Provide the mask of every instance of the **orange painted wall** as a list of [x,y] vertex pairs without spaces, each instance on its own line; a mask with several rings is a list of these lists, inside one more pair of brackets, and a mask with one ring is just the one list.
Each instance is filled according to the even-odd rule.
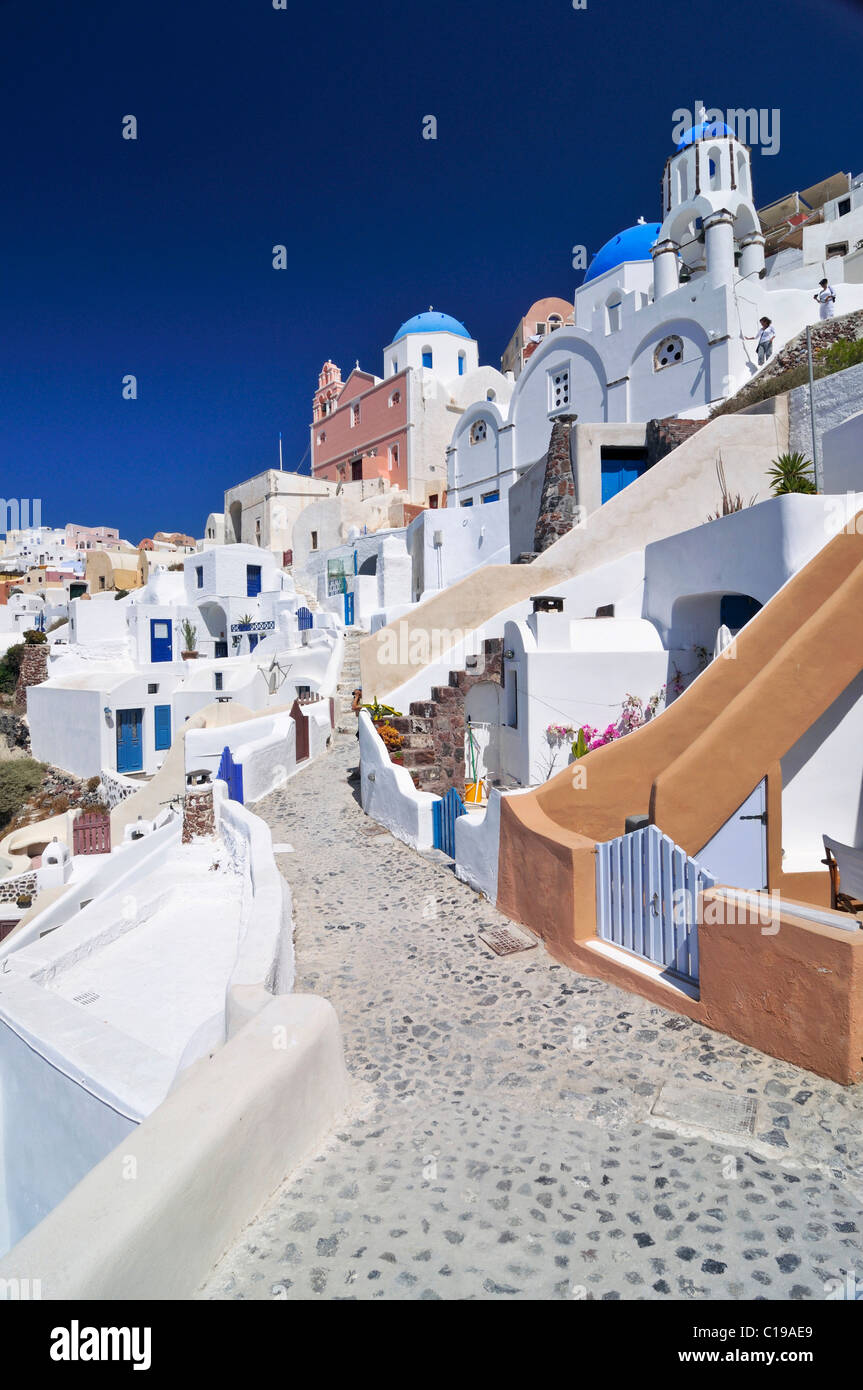
[[[792,1057],[795,1048],[784,1033],[803,1028],[771,994],[802,992],[806,1008],[824,1008],[822,966],[839,992],[828,1007],[839,1009],[846,1038],[842,1060],[828,1045],[828,1033],[813,1024],[799,1044],[801,1064],[845,1080],[856,1078],[854,1049],[863,1036],[863,1002],[857,937],[799,924],[780,947],[759,934],[756,955],[725,929],[708,928],[702,953],[701,1001],[687,1004],[664,984],[600,956],[587,944],[595,939],[595,844],[623,834],[627,815],[649,811],[654,822],[690,854],[697,854],[765,776],[768,790],[768,880],[771,887],[819,905],[829,904],[828,874],[781,874],[781,758],[863,669],[863,539],[856,525],[832,539],[737,636],[733,655],[717,659],[679,699],[652,724],[579,760],[587,785],[575,787],[571,766],[533,792],[502,798],[497,905],[506,915],[535,929],[558,958],[583,971],[613,980],[780,1056]],[[753,988],[747,996],[730,983],[750,971]],[[806,986],[794,975],[793,940]]]

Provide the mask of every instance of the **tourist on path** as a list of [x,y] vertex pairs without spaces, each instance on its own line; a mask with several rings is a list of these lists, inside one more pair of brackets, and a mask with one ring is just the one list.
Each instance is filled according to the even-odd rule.
[[814,295],[814,299],[820,304],[820,315],[821,319],[831,319],[834,315],[835,293],[827,278],[820,280],[820,287],[818,292]]

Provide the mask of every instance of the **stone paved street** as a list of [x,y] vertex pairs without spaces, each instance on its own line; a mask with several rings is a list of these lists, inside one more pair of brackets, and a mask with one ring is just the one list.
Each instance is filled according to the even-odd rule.
[[[294,894],[298,988],[330,998],[341,1017],[348,1066],[357,1086],[357,1108],[326,1149],[283,1186],[216,1269],[200,1296],[210,1298],[823,1299],[830,1280],[863,1274],[863,1088],[848,1090],[774,1060],[602,982],[586,979],[553,962],[543,947],[499,959],[477,937],[478,928],[506,920],[442,865],[409,850],[363,816],[347,774],[357,760],[356,739],[348,738],[255,809],[296,852],[278,858]],[[708,1133],[651,1114],[673,1086],[702,1091],[722,1104],[703,1108]],[[757,1106],[753,1135],[739,1130],[747,1099]]]

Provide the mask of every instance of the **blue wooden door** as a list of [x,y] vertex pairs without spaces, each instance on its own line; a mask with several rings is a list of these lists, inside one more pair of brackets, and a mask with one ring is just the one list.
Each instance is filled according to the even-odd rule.
[[312,629],[313,624],[313,616],[310,610],[304,606],[300,606],[297,612],[298,627],[300,631]]
[[249,652],[254,651],[259,641],[259,634],[253,633],[249,633]]
[[122,773],[141,771],[143,767],[143,748],[142,731],[143,709],[138,709],[116,710],[117,772]]
[[354,594],[351,592],[345,592],[344,597],[344,618],[345,626],[352,626],[354,622]]
[[632,455],[617,454],[603,450],[601,460],[602,503],[603,504],[637,479],[646,469],[646,458]]
[[763,779],[746,800],[696,856],[718,883],[740,888],[757,890],[767,888],[767,834],[766,783]]
[[259,595],[261,591],[261,567],[256,565],[247,565],[246,569],[247,581],[247,597],[255,597]]
[[152,663],[172,661],[172,629],[170,619],[151,619],[151,654],[150,658]]
[[157,751],[166,750],[171,747],[171,705],[159,705],[154,707],[155,747]]

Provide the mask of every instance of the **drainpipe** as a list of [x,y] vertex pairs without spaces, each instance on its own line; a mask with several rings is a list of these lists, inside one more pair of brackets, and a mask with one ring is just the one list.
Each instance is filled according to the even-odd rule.
[[811,331],[811,326],[807,325],[806,332],[808,363],[809,387],[810,413],[812,449],[816,492],[823,492],[819,455],[816,431],[814,392],[815,388]]

